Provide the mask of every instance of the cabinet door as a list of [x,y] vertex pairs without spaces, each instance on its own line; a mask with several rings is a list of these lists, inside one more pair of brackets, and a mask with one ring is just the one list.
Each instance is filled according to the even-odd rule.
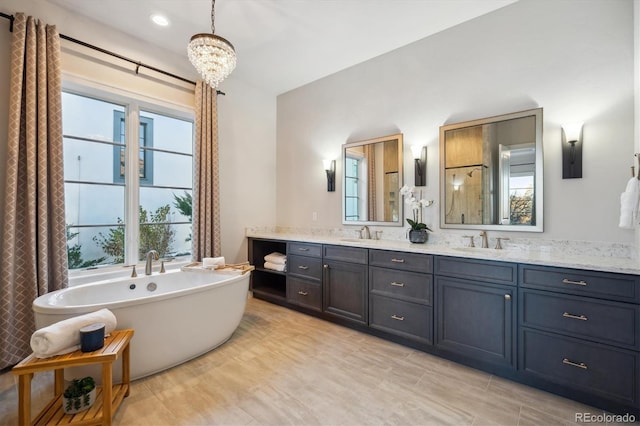
[[514,344],[515,340],[515,288],[444,277],[436,277],[435,328],[436,328],[435,343],[437,347],[475,360],[515,368]]
[[325,313],[354,321],[363,324],[367,324],[367,265],[328,260],[323,264],[323,309]]

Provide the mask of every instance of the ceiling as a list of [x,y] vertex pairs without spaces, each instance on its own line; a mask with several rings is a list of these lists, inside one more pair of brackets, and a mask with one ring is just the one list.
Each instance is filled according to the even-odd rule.
[[[517,0],[217,0],[215,7],[215,33],[229,40],[236,49],[238,62],[232,76],[271,93],[279,94],[367,60],[512,3]],[[211,31],[211,0],[47,0],[75,14],[80,14],[137,38],[177,53],[187,61],[186,46],[192,34]],[[170,26],[158,27],[149,20],[152,13],[162,13],[170,20]]]

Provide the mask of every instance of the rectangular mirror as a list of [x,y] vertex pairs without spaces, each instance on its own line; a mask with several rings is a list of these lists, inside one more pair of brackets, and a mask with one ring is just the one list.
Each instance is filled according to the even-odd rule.
[[543,232],[543,161],[542,138],[542,108],[459,123],[445,125],[440,128],[440,228],[449,228]]
[[346,225],[371,225],[402,226],[403,217],[402,202],[399,191],[403,181],[403,140],[402,133],[368,140],[343,144],[343,176],[342,223]]

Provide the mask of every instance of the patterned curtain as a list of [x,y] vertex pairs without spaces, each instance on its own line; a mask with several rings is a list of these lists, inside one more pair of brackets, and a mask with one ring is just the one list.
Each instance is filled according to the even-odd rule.
[[195,144],[195,164],[193,190],[193,260],[200,261],[204,257],[217,257],[221,254],[220,239],[219,181],[218,168],[218,135],[216,90],[199,80],[196,85],[195,104],[196,115],[195,126],[196,137]]
[[55,26],[45,25],[18,12],[15,16],[11,49],[9,113],[6,167],[6,196],[0,255],[0,369],[15,364],[31,352],[29,341],[35,327],[32,303],[37,296],[67,286],[67,267],[62,136],[60,49],[59,36]]

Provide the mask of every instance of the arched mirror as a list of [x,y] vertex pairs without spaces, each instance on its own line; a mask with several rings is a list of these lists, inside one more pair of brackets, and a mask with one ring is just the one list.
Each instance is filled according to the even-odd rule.
[[440,164],[441,228],[484,229],[543,232],[543,164],[542,141],[542,108],[470,121],[445,125],[440,128]]
[[402,169],[403,165],[403,138],[401,133],[389,136],[349,143],[343,145],[343,182],[342,223],[346,225],[373,225],[402,226],[403,217],[402,202],[399,191],[403,181]]

